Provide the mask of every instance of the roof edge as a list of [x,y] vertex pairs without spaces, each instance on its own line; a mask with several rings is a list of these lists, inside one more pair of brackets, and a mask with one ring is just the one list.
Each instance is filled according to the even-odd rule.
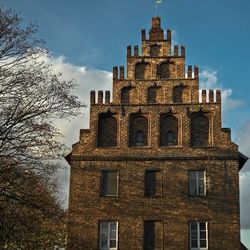
[[239,160],[239,172],[241,170],[249,158],[247,156],[240,152],[238,152]]

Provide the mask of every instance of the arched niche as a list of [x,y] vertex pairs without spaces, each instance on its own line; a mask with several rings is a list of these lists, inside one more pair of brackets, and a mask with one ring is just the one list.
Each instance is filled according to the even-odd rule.
[[209,121],[208,117],[203,114],[199,112],[191,115],[191,146],[194,147],[201,147],[208,146],[209,144]]
[[174,116],[170,114],[161,114],[160,119],[160,145],[161,147],[172,146],[177,146],[178,144],[178,119]]
[[187,86],[180,85],[173,88],[173,102],[176,103],[183,103],[183,97],[184,91],[186,87]]
[[147,77],[149,73],[148,73],[150,70],[150,64],[145,62],[139,62],[141,63],[137,63],[135,67],[135,79],[140,80],[146,79],[149,77]]
[[131,114],[129,120],[129,146],[131,147],[144,146],[148,145],[148,119],[140,113],[136,114]]
[[99,114],[98,119],[98,126],[97,145],[99,147],[113,147],[117,146],[117,120],[110,111],[107,113],[103,113]]

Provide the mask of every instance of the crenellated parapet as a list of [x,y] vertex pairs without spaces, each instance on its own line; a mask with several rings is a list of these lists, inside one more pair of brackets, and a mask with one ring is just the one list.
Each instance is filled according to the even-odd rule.
[[98,91],[97,100],[96,102],[96,91],[92,90],[90,93],[90,103],[91,105],[98,104],[110,104],[110,91],[105,91],[105,97],[104,95],[104,91],[100,90]]
[[201,90],[201,103],[216,103],[220,104],[221,102],[221,91],[219,90],[215,90],[209,89],[211,90]]

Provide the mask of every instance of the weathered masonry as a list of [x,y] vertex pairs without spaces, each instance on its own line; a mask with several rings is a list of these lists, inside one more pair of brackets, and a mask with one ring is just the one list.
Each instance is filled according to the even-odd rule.
[[199,67],[185,66],[185,47],[174,45],[171,51],[171,31],[167,30],[165,38],[159,17],[153,17],[149,37],[143,29],[141,35],[141,48],[128,46],[126,73],[123,66],[113,68],[113,90],[111,102],[110,91],[98,91],[97,98],[94,90],[90,94],[90,129],[81,129],[79,142],[73,145],[72,153],[66,157],[71,166],[68,249],[133,250],[195,250],[199,249],[222,250],[240,250],[239,191],[239,171],[248,159],[238,151],[238,146],[231,141],[230,129],[221,127],[221,91],[202,90],[199,97]]

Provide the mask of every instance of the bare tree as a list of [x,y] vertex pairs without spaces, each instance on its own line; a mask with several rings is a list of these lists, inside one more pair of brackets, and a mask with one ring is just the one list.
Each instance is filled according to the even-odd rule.
[[[53,74],[53,67],[48,63],[50,55],[45,48],[43,41],[36,39],[36,34],[37,30],[35,25],[29,24],[27,28],[23,28],[23,20],[12,10],[7,10],[0,6],[0,215],[7,208],[16,206],[19,210],[20,206],[40,212],[45,216],[49,215],[45,208],[48,207],[41,199],[35,199],[35,196],[40,194],[37,188],[31,199],[29,190],[27,185],[28,181],[36,179],[35,183],[39,184],[38,176],[43,184],[45,180],[56,168],[58,158],[62,154],[64,147],[60,142],[61,134],[52,122],[56,119],[69,119],[79,114],[80,110],[83,106],[72,92],[76,86],[75,80],[67,81],[61,80],[61,76]],[[26,187],[26,191],[22,190]]]

